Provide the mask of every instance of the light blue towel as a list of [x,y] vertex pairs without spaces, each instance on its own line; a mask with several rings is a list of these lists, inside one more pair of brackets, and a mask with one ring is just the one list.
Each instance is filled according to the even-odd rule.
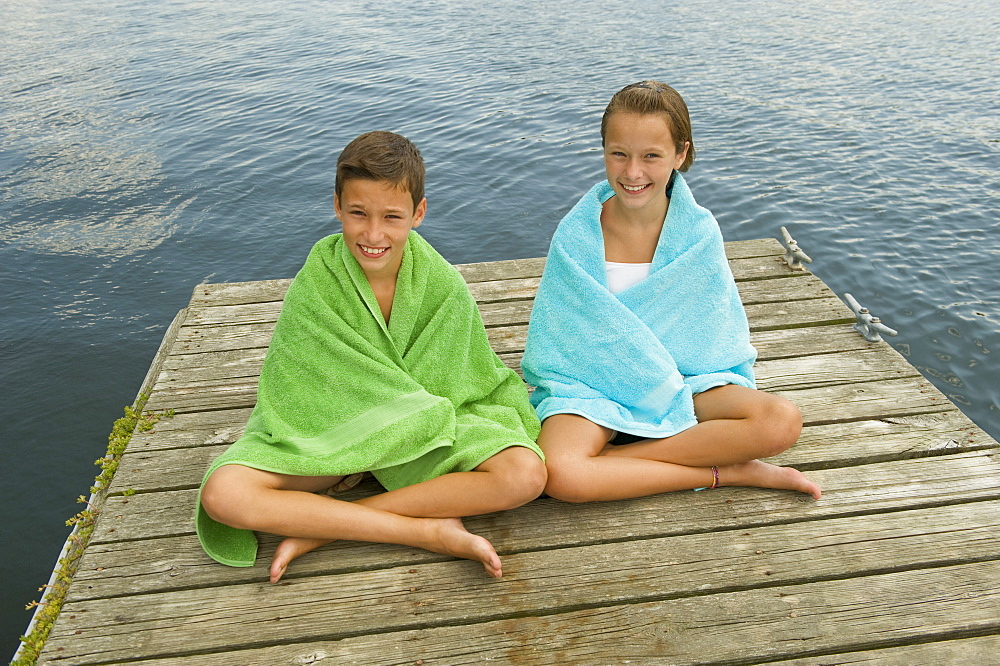
[[608,291],[600,216],[603,202],[615,194],[607,181],[596,184],[561,221],[553,237],[540,286],[533,306],[522,368],[526,380],[537,388],[531,398],[541,420],[558,413],[578,414],[614,430],[647,437],[668,437],[696,424],[692,395],[716,386],[734,384],[755,388],[752,368],[757,352],[750,344],[747,319],[726,258],[720,228],[711,213],[698,205],[679,172],[674,180],[668,212],[647,279],[615,295]]

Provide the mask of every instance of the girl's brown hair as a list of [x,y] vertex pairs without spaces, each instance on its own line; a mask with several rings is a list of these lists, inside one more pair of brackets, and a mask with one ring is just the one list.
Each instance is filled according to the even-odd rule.
[[686,143],[688,150],[684,161],[678,170],[686,172],[695,159],[695,150],[692,139],[690,118],[687,107],[681,95],[670,86],[656,81],[648,80],[626,86],[614,95],[606,108],[602,118],[601,129],[602,147],[604,144],[608,122],[611,115],[619,112],[646,115],[661,115],[665,118],[678,153],[683,152]]

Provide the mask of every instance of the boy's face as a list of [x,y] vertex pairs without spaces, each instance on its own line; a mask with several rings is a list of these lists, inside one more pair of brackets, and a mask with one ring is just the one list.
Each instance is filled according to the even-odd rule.
[[342,222],[344,238],[350,251],[356,259],[370,282],[374,279],[396,279],[401,263],[404,249],[410,230],[419,226],[426,212],[426,199],[421,200],[414,211],[411,193],[387,181],[350,179],[343,183],[341,196],[335,195],[334,204],[337,217]]

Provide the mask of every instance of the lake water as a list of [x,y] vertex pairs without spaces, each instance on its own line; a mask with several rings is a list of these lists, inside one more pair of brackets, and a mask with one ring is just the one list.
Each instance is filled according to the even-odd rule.
[[23,609],[46,581],[68,530],[62,522],[81,508],[113,422],[133,399],[167,325],[197,284],[293,276],[314,240],[337,230],[331,206],[333,168],[339,149],[360,132],[383,128],[404,133],[420,147],[428,164],[429,217],[420,231],[455,263],[541,256],[560,217],[602,173],[598,119],[611,94],[627,83],[652,77],[675,85],[690,103],[698,159],[687,178],[698,200],[714,211],[728,240],[776,236],[784,224],[815,261],[810,267],[839,294],[850,292],[901,334],[890,342],[992,436],[1000,437],[1000,395],[995,354],[1000,354],[1000,121],[997,107],[999,14],[990,0],[944,1],[777,0],[649,2],[620,7],[590,0],[462,2],[273,1],[6,0],[0,7],[0,431],[4,453],[1,526],[4,545],[0,647],[12,654],[31,614]]

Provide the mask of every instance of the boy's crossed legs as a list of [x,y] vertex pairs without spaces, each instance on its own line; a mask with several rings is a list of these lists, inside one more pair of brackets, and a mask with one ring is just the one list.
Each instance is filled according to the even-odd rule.
[[226,465],[213,472],[202,490],[202,504],[209,515],[217,521],[238,528],[289,536],[278,546],[270,570],[270,582],[277,582],[293,559],[333,540],[340,539],[404,544],[481,562],[489,575],[496,577],[502,576],[501,561],[489,541],[466,531],[459,518],[514,508],[530,501],[540,495],[546,483],[546,467],[534,452],[524,447],[514,446],[503,450],[480,464],[474,471],[451,473],[410,486],[351,502],[316,494],[337,482],[342,477],[301,477],[267,472],[239,465]]

